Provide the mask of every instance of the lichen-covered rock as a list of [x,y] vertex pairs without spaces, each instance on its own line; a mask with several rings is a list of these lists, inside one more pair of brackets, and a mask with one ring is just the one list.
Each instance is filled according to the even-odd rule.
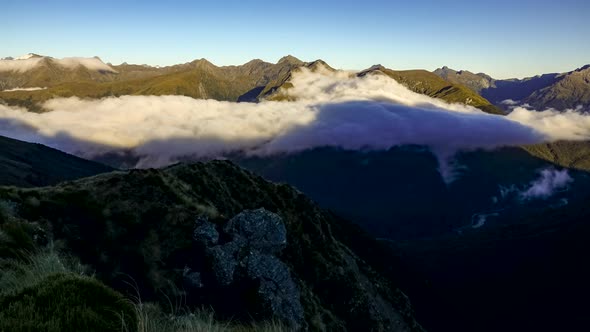
[[197,242],[201,243],[206,246],[209,246],[217,244],[219,239],[219,234],[215,227],[213,223],[209,222],[207,218],[198,218],[196,222],[197,225],[193,233],[193,237]]
[[[233,287],[236,291],[255,295],[249,309],[256,310],[252,314],[260,315],[262,319],[278,318],[296,330],[301,327],[304,317],[299,290],[289,271],[288,266],[275,256],[287,245],[287,239],[286,228],[280,216],[264,209],[242,211],[232,219],[224,226],[222,237],[217,232],[214,225],[206,221],[199,224],[195,230],[195,240],[202,244],[209,245],[206,250],[215,284],[222,287]],[[221,244],[213,245],[218,242],[219,238],[227,238],[227,242]],[[235,294],[238,298],[241,294]]]
[[284,249],[287,243],[286,236],[286,229],[281,217],[276,214],[261,208],[262,209],[244,211],[230,220],[224,228],[225,233],[235,236],[239,236],[245,238],[248,243],[248,248],[258,250],[263,252],[276,253]]
[[248,277],[259,281],[258,295],[261,302],[261,307],[270,313],[295,326],[300,326],[303,318],[303,309],[300,302],[300,297],[299,290],[292,278],[286,265],[274,256],[254,252],[247,257],[246,271]]
[[208,254],[211,258],[213,272],[216,280],[219,285],[226,286],[230,285],[233,281],[235,271],[238,266],[238,255],[241,249],[243,249],[245,242],[239,239],[236,239],[223,245],[218,245],[209,249],[208,250]]

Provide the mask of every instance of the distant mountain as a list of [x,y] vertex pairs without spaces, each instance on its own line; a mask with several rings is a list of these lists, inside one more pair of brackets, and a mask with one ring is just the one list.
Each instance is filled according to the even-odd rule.
[[[502,111],[480,96],[476,93],[465,87],[457,84],[451,84],[431,73],[427,71],[421,70],[395,71],[384,67],[380,65],[376,65],[355,74],[360,77],[368,75],[385,75],[394,79],[414,92],[441,99],[451,103],[460,103],[473,106],[481,109],[486,112],[494,114],[502,114]],[[283,76],[283,79],[268,85],[262,92],[260,97],[271,100],[291,100],[293,97],[288,94],[288,90],[293,86],[290,82],[291,74]],[[314,72],[322,69],[333,72],[336,70],[320,59],[316,61],[304,64],[300,67],[293,69],[297,70],[303,66]]]
[[301,68],[306,68],[312,72],[316,72],[320,70],[325,70],[329,72],[333,72],[337,71],[322,60],[315,60],[315,61],[306,63],[300,62],[295,65],[287,72],[285,72],[280,75],[274,80],[268,83],[261,91],[257,97],[258,100],[263,99],[277,101],[291,101],[295,99],[289,95],[288,90],[293,87],[291,80],[293,73],[301,70]]
[[90,176],[102,173],[113,171],[114,169],[104,165],[79,158],[51,148],[38,144],[28,143],[0,136],[0,185],[12,185],[22,187],[44,186],[56,184],[63,181],[76,179]]
[[[446,66],[436,69],[433,73],[439,76],[449,82],[457,84],[461,84],[479,93],[483,90],[489,88],[493,86],[495,80],[491,77],[483,73],[474,74],[473,72],[463,70],[457,71]],[[489,101],[496,102],[491,100]]]
[[[303,67],[316,71],[320,68],[331,71],[336,71],[321,59],[306,63],[292,56],[287,56],[272,64],[259,60],[253,60],[243,65],[218,67],[203,59],[184,64],[160,68],[141,65],[124,64],[117,66],[110,66],[111,71],[92,71],[82,65],[75,69],[59,67],[52,58],[43,57],[34,61],[41,61],[33,69],[24,72],[16,71],[0,71],[0,87],[4,86],[4,90],[21,88],[15,91],[0,91],[0,98],[10,105],[24,106],[33,111],[42,111],[40,103],[52,98],[74,96],[96,98],[126,95],[183,95],[193,97],[228,101],[255,102],[262,99],[277,100],[285,100],[290,98],[284,93],[290,86],[289,82],[293,72]],[[477,107],[489,113],[500,113],[500,110],[472,91],[458,84],[450,84],[433,74],[423,70],[407,71],[394,71],[378,65],[357,74],[360,76],[376,74],[384,74],[390,76],[414,91],[447,101],[463,103]],[[4,61],[10,62],[31,61],[35,59]],[[35,87],[46,87],[48,88],[30,91]]]
[[91,81],[98,81],[96,82],[111,80],[113,74],[116,74],[116,70],[101,61],[98,57],[90,58],[79,58],[73,57],[60,59],[32,54],[11,60],[0,60],[0,90],[4,90],[17,88],[48,87],[54,86],[66,82]]
[[[508,111],[514,106],[521,105],[529,106],[537,110],[544,110],[548,108],[554,108],[558,110],[571,109],[581,106],[586,110],[590,112],[590,64],[574,71],[562,74],[546,74],[523,79],[496,80],[485,74],[481,73],[475,74],[468,71],[458,71],[445,67],[437,69],[433,73],[450,82],[462,84],[479,93],[496,105]],[[569,142],[564,141],[525,147],[527,151],[533,155],[563,166],[586,170],[590,170],[590,142]]]
[[394,79],[413,91],[419,93],[444,100],[451,103],[460,103],[476,107],[487,113],[496,114],[503,114],[503,112],[484,98],[461,84],[450,83],[432,73],[424,70],[414,70],[396,71],[377,65],[359,73],[359,77],[370,74],[384,74]]
[[96,72],[84,67],[78,67],[74,70],[55,66],[50,59],[43,58],[42,63],[30,71],[23,72],[13,71],[0,72],[0,85],[7,89],[17,87],[21,88],[39,86],[48,88],[32,91],[21,90],[0,92],[0,99],[11,105],[23,106],[34,111],[42,111],[40,104],[52,98],[73,96],[95,98],[126,95],[181,95],[197,98],[230,101],[256,101],[267,85],[276,82],[289,75],[291,70],[304,63],[293,57],[285,57],[276,64],[272,64],[259,60],[254,60],[240,66],[229,66],[219,67],[203,59],[180,65],[160,68],[145,66],[123,64],[119,66],[112,66],[112,72]]
[[[0,87],[15,89],[11,91],[0,91],[0,100],[6,104],[26,107],[29,111],[41,112],[43,102],[53,98],[74,96],[92,98],[127,95],[177,95],[226,101],[255,102],[263,99],[280,101],[292,99],[287,90],[293,85],[289,82],[293,73],[303,67],[316,71],[320,69],[331,71],[335,70],[322,60],[304,62],[292,56],[286,56],[274,64],[255,59],[241,66],[216,66],[205,59],[196,60],[189,63],[160,68],[143,65],[122,64],[118,66],[105,64],[97,58],[73,58],[59,59],[33,55],[23,60],[0,60]],[[491,114],[504,114],[500,107],[510,110],[502,101],[509,99],[519,103],[527,103],[540,109],[544,107],[572,107],[590,102],[590,66],[565,74],[549,74],[521,80],[496,80],[482,73],[474,74],[467,71],[456,71],[446,67],[437,70],[433,73],[423,70],[396,71],[377,65],[356,74],[361,77],[367,75],[387,75],[413,91],[450,102],[471,105]],[[590,144],[562,142],[559,146],[548,144],[527,148],[530,153],[563,166],[590,170]]]
[[560,110],[565,109],[574,109],[580,105],[585,110],[590,111],[590,64],[579,69],[557,76],[557,81],[551,85],[535,91],[522,101],[527,103],[538,109],[553,108]]
[[522,79],[514,79],[498,80],[482,73],[475,74],[468,71],[458,71],[445,67],[437,69],[433,73],[452,83],[462,84],[477,92],[494,104],[506,109],[516,104],[522,105],[527,104],[538,110],[553,108],[560,110],[571,109],[581,106],[585,108],[590,108],[590,64],[570,72],[545,74]]

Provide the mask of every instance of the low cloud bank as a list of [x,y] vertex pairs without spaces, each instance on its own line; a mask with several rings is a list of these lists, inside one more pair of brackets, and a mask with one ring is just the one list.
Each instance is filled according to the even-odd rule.
[[160,167],[189,157],[202,158],[214,158],[237,152],[253,155],[267,155],[293,152],[327,146],[358,150],[385,149],[402,144],[416,144],[429,146],[439,159],[443,176],[452,177],[452,157],[457,150],[492,149],[497,147],[531,144],[560,139],[590,139],[590,118],[578,113],[534,112],[518,108],[508,116],[489,115],[469,106],[448,103],[412,92],[388,77],[380,76],[355,77],[346,72],[328,73],[313,73],[304,70],[293,77],[293,88],[287,91],[298,100],[289,102],[234,103],[195,99],[179,96],[127,96],[94,100],[83,100],[76,98],[61,98],[48,101],[43,106],[51,112],[37,114],[21,109],[0,105],[0,135],[44,144],[87,158],[93,158],[105,153],[126,151],[140,158],[137,167]]
[[536,111],[527,109],[523,107],[518,107],[505,117],[509,119],[527,126],[547,135],[549,141],[562,140],[590,140],[590,115],[576,110],[557,111],[551,109],[543,111]]
[[45,87],[30,87],[28,88],[15,88],[11,89],[1,90],[0,91],[5,92],[23,91],[35,91],[48,89]]
[[46,59],[58,65],[68,69],[74,69],[80,66],[86,67],[87,69],[99,71],[117,72],[115,70],[97,58],[70,57],[59,59],[47,57],[30,57],[20,59],[8,60],[4,59],[0,61],[0,72],[7,72],[11,71],[15,72],[24,73],[33,69],[41,65],[44,59]]

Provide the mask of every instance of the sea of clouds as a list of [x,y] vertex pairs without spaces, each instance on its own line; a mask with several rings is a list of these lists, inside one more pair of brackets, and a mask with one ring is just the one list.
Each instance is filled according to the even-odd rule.
[[47,113],[32,113],[24,109],[0,105],[0,135],[43,144],[86,158],[93,158],[102,154],[123,151],[138,157],[137,167],[161,167],[190,157],[199,158],[217,158],[232,153],[243,153],[247,155],[268,155],[295,152],[325,146],[356,150],[378,150],[406,144],[427,145],[439,159],[443,176],[450,176],[449,164],[455,152],[459,151],[531,144],[564,139],[575,140],[590,140],[590,116],[574,111],[559,112],[551,110],[539,112],[517,107],[507,116],[490,115],[470,106],[449,103],[413,92],[385,75],[371,75],[360,78],[346,72],[311,71],[303,70],[292,76],[293,87],[286,92],[296,101],[284,102],[237,103],[195,99],[181,96],[128,96],[89,100],[75,98],[56,98],[43,103]]

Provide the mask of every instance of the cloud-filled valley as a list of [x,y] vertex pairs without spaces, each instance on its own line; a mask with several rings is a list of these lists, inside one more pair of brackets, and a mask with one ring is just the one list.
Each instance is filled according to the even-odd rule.
[[187,157],[212,158],[238,152],[253,155],[265,155],[294,152],[325,146],[356,150],[387,149],[395,145],[413,144],[429,146],[444,164],[456,151],[530,144],[563,139],[584,140],[590,138],[590,116],[572,111],[561,113],[551,111],[537,112],[518,107],[508,116],[490,115],[470,106],[451,104],[412,92],[391,78],[378,75],[359,78],[346,72],[330,73],[303,70],[292,78],[293,87],[286,92],[297,101],[285,102],[236,103],[194,99],[180,96],[133,96],[111,97],[98,100],[86,100],[75,98],[60,98],[47,101],[43,106],[49,112],[33,113],[24,109],[0,105],[0,135],[43,144],[77,155],[90,158],[111,152],[130,152],[139,158],[138,167],[155,167],[170,164]]

